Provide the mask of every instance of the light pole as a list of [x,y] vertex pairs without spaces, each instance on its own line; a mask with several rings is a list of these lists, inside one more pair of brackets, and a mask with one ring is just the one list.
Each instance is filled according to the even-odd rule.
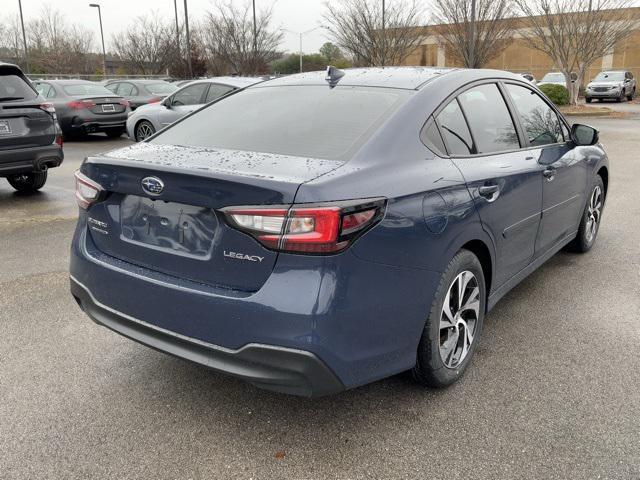
[[177,0],[174,0],[175,19],[176,29],[176,43],[178,55],[178,59],[180,59],[180,37],[179,24],[178,15]]
[[21,25],[22,31],[25,60],[26,72],[28,75],[30,72],[27,46],[26,35],[23,17],[23,13],[22,9],[21,0],[18,0]]
[[100,29],[102,46],[103,58],[103,77],[107,75],[106,62],[106,56],[105,45],[104,41],[103,28],[101,16],[101,9],[100,5],[95,3],[92,3],[88,6],[98,9],[99,17]]
[[386,62],[386,8],[386,4],[385,0],[382,0],[382,39],[383,43],[382,50],[382,65],[380,66],[384,67]]
[[325,28],[321,26],[319,26],[303,32],[296,32],[286,29],[281,29],[282,31],[297,35],[299,36],[299,71],[302,72],[303,62],[303,36],[316,30],[320,28]]
[[471,0],[471,11],[470,34],[469,59],[469,68],[475,68],[475,53],[476,19],[476,0]]
[[185,20],[186,36],[187,44],[186,48],[187,54],[188,66],[189,78],[193,78],[192,62],[191,57],[190,39],[190,35],[188,17],[188,13],[187,0],[184,0]]

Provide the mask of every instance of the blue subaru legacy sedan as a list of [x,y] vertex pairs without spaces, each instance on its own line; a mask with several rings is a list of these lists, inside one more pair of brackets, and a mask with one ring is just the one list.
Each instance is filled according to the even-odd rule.
[[422,68],[352,69],[341,71],[329,66],[328,70],[266,81],[200,109],[142,143],[86,159],[76,174],[76,195],[81,210],[71,249],[71,293],[92,320],[144,345],[244,379],[265,389],[309,396],[332,394],[408,370],[425,386],[442,387],[456,381],[468,367],[480,340],[484,317],[502,296],[563,247],[585,253],[595,244],[608,186],[608,161],[594,128],[568,123],[537,88],[517,75],[499,71]]

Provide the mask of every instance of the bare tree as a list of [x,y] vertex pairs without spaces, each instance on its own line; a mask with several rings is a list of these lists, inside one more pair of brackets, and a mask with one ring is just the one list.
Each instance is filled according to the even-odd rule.
[[180,57],[176,52],[177,48],[175,40],[175,26],[170,23],[165,23],[159,20],[159,15],[154,14],[150,16],[141,16],[135,19],[127,29],[112,37],[112,43],[115,53],[133,69],[144,75],[157,75],[166,71],[171,65],[172,60]]
[[38,18],[28,23],[26,27],[29,41],[29,54],[34,65],[34,72],[39,70],[45,73],[92,73],[95,69],[95,59],[91,54],[93,47],[93,34],[86,27],[75,24],[70,25],[60,11],[53,9],[50,5],[46,5],[42,8]]
[[418,0],[395,0],[387,4],[384,14],[381,0],[336,0],[325,3],[325,12],[323,17],[334,41],[353,57],[354,62],[368,66],[400,65],[419,45],[423,37],[424,32],[421,24],[423,11]]
[[272,17],[272,8],[268,7],[258,12],[256,18],[256,29],[254,37],[253,15],[250,1],[245,1],[239,6],[237,1],[218,1],[207,15],[201,27],[205,45],[210,58],[210,62],[218,68],[222,63],[233,73],[246,75],[264,73],[268,72],[268,64],[279,57],[278,49],[283,37],[282,31],[271,29]]
[[524,19],[520,33],[530,46],[548,55],[565,76],[567,89],[570,95],[570,104],[576,105],[580,86],[590,65],[599,58],[613,52],[614,46],[637,30],[639,23],[638,15],[635,10],[628,10],[633,4],[633,0],[514,0],[522,14],[528,18]]
[[491,60],[501,54],[508,45],[514,33],[514,22],[512,18],[512,0],[477,0],[475,8],[475,21],[472,25],[471,0],[434,0],[435,11],[433,17],[434,21],[439,24],[437,27],[439,40],[455,58],[467,68],[481,68]]
[[25,67],[24,62],[24,55],[25,55],[23,43],[19,16],[16,15],[8,18],[3,18],[0,24],[0,50],[2,50],[3,59],[18,63],[21,67]]

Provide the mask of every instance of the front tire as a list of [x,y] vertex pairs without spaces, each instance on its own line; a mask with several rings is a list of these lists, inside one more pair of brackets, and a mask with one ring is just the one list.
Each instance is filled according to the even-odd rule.
[[601,221],[605,199],[604,183],[600,175],[596,175],[593,185],[590,191],[576,237],[569,245],[570,250],[580,253],[586,253],[592,248],[595,242]]
[[588,97],[585,98],[586,103],[590,103],[592,102],[592,98]]
[[441,278],[418,348],[416,364],[412,372],[415,380],[423,385],[433,387],[445,387],[457,381],[469,365],[480,339],[483,325],[486,297],[486,289],[482,267],[477,257],[469,251],[463,249],[451,260]]
[[143,120],[136,125],[134,134],[136,142],[141,142],[155,133],[156,131],[153,125],[147,120]]
[[8,176],[7,179],[11,186],[20,193],[33,193],[40,189],[45,185],[47,178],[47,171],[40,172],[36,172],[17,174]]

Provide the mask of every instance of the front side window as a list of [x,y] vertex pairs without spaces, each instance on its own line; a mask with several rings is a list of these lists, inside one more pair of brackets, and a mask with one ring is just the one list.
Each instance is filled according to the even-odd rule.
[[531,146],[540,146],[564,142],[561,124],[555,111],[534,91],[524,87],[512,84],[507,84],[506,87],[520,116],[523,128]]
[[202,98],[207,87],[207,83],[197,83],[199,84],[190,85],[175,93],[172,99],[172,105],[177,106],[197,105],[202,103]]
[[459,95],[458,99],[464,111],[470,128],[476,143],[477,153],[490,153],[518,149],[520,145],[514,124],[506,104],[496,84],[485,84],[470,89]]
[[196,113],[171,126],[153,138],[149,143],[249,151],[335,160],[348,159],[404,101],[413,94],[409,91],[396,89],[316,86],[278,86],[248,89],[230,96],[223,101],[213,103]]
[[437,117],[438,122],[448,148],[449,153],[453,155],[468,155],[474,152],[474,148],[473,141],[463,114],[457,101],[455,98],[443,109]]

